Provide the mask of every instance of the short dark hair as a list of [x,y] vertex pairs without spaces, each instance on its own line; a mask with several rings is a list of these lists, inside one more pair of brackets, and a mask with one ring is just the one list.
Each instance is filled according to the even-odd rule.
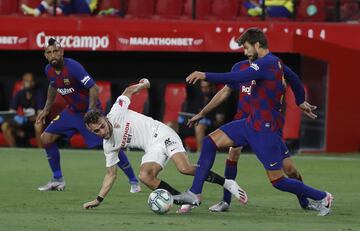
[[86,125],[91,124],[93,124],[98,123],[100,118],[104,116],[103,115],[101,111],[99,110],[90,110],[92,111],[88,111],[84,116],[83,120]]
[[60,43],[55,39],[53,38],[49,38],[47,47],[52,46],[54,46],[61,47]]
[[245,42],[247,42],[253,45],[258,42],[259,42],[261,48],[268,48],[268,43],[265,35],[263,31],[258,28],[249,28],[239,37],[237,41],[240,46],[245,44]]

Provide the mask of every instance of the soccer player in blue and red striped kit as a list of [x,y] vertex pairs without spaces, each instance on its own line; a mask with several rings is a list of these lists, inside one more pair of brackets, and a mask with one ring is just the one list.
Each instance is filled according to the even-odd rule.
[[[234,117],[234,120],[238,120],[246,118],[249,116],[251,107],[251,90],[257,81],[253,80],[245,83],[235,84],[228,84],[224,86],[200,112],[188,121],[188,125],[192,126],[196,123],[208,113],[221,104],[229,97],[232,91],[237,90],[239,91],[239,98],[237,106],[237,112]],[[299,77],[288,67],[284,64],[284,76],[287,83],[289,83],[295,95],[297,106],[306,101],[305,100],[305,91]],[[225,177],[229,179],[235,179],[237,174],[237,165],[240,154],[243,147],[230,147],[228,156],[225,167]],[[301,175],[294,165],[290,157],[290,154],[284,145],[285,152],[289,153],[288,157],[283,159],[283,169],[285,174],[289,177],[302,181]],[[224,189],[223,197],[221,201],[210,207],[209,210],[213,212],[219,212],[226,211],[229,209],[231,201],[231,193]],[[237,72],[245,69],[249,67],[252,60],[247,60],[241,61],[233,65],[231,72]],[[315,204],[308,200],[307,198],[298,196],[300,206],[305,209],[312,209],[316,208]],[[315,113],[305,113],[312,119],[316,118]]]
[[[93,148],[102,145],[102,139],[87,130],[83,121],[84,114],[89,110],[100,109],[100,102],[98,99],[98,87],[93,79],[87,72],[79,62],[69,58],[64,58],[64,50],[55,39],[50,38],[45,49],[45,56],[49,63],[45,68],[45,73],[50,83],[48,89],[48,94],[44,109],[39,113],[36,123],[45,123],[46,118],[50,112],[54,100],[57,93],[61,94],[68,106],[58,115],[54,118],[42,134],[41,139],[44,146],[53,176],[50,182],[45,185],[39,187],[38,190],[43,191],[57,190],[60,191],[64,190],[65,186],[60,164],[60,153],[56,141],[61,137],[65,137],[69,138],[78,132],[84,137],[86,145],[90,148]],[[124,152],[121,149],[118,153],[120,161],[117,165],[122,169],[129,179],[131,187],[131,192],[137,192],[141,190],[138,181],[128,160]]]
[[[174,198],[188,204],[199,205],[203,186],[204,179],[214,163],[217,148],[237,147],[249,145],[263,165],[266,171],[268,177],[273,186],[279,190],[291,193],[297,196],[312,199],[317,203],[318,215],[323,216],[329,214],[333,200],[333,196],[327,192],[318,190],[306,185],[301,181],[297,179],[285,178],[283,171],[283,160],[288,157],[286,147],[281,137],[281,130],[283,126],[283,116],[281,110],[285,91],[284,72],[284,66],[281,60],[269,51],[267,40],[263,32],[256,28],[251,28],[244,32],[238,40],[239,45],[244,46],[244,53],[252,61],[249,67],[237,72],[217,73],[212,73],[194,72],[185,79],[190,84],[194,84],[199,80],[206,80],[210,82],[218,83],[235,84],[248,82],[254,80],[257,84],[253,86],[252,91],[250,114],[246,119],[237,120],[224,125],[203,139],[203,145],[192,187],[187,191]],[[305,101],[298,106],[303,110],[309,114],[316,108]]]

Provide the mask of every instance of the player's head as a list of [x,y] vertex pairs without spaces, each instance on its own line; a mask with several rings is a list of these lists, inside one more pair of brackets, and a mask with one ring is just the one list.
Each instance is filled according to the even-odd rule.
[[63,49],[58,41],[57,42],[54,38],[50,38],[48,41],[48,43],[45,49],[45,53],[44,53],[46,58],[50,64],[51,65],[56,68],[59,67],[61,67],[63,63],[63,57],[64,53]]
[[210,82],[203,80],[200,83],[200,87],[201,93],[205,96],[210,96],[213,92],[214,88],[213,90],[213,86]]
[[27,72],[22,76],[22,80],[24,89],[32,89],[34,87],[35,83],[35,79],[33,74],[29,72]]
[[104,139],[108,139],[111,137],[112,131],[112,127],[110,123],[102,113],[98,110],[93,110],[91,111],[90,111],[85,114],[83,119],[86,126],[88,130],[99,136]]
[[261,30],[257,28],[249,28],[239,37],[237,41],[239,45],[244,47],[244,53],[248,58],[251,61],[255,61],[258,57],[258,53],[260,49],[268,49],[268,43],[265,35],[262,30]]

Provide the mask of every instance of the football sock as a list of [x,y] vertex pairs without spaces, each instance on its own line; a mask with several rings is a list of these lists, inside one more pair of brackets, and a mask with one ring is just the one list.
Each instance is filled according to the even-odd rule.
[[[302,208],[307,208],[307,207],[309,203],[308,199],[304,196],[296,195],[298,199],[299,203]],[[290,175],[289,177],[293,179],[297,179],[299,181],[303,182],[302,177],[300,174],[295,174],[297,175]]]
[[52,171],[54,180],[55,179],[58,179],[62,177],[62,175],[60,163],[60,155],[58,147],[55,143],[51,143],[51,144],[45,146],[45,149],[50,167]]
[[225,182],[225,178],[212,171],[210,171],[208,176],[205,180],[208,182],[217,184],[223,186]]
[[118,167],[122,169],[122,170],[127,176],[130,182],[138,182],[137,178],[136,177],[132,167],[126,155],[123,150],[120,150],[118,154],[118,157],[120,161],[117,163]]
[[323,199],[326,195],[326,193],[313,188],[306,185],[302,182],[297,180],[284,177],[282,177],[278,179],[271,182],[275,188],[279,189],[279,190],[288,192],[292,193],[296,195],[302,196],[313,199],[314,200],[319,200]]
[[158,185],[157,189],[164,189],[168,191],[169,192],[171,193],[169,194],[175,195],[179,195],[180,193],[180,192],[172,187],[167,183],[166,182],[161,180],[159,186]]
[[49,6],[46,1],[41,1],[41,2],[36,9],[38,10],[40,14],[44,12],[49,8]]
[[209,174],[209,172],[214,162],[216,154],[217,147],[216,146],[212,139],[208,136],[207,136],[203,139],[203,143],[201,153],[198,162],[198,166],[196,170],[192,186],[190,189],[190,191],[196,194],[200,194],[202,191],[203,185],[205,180]]
[[[235,179],[237,174],[237,161],[233,161],[228,159],[226,160],[225,173],[225,178],[228,179]],[[229,204],[231,203],[231,199],[232,195],[227,189],[224,189],[223,197],[223,201],[227,202]]]

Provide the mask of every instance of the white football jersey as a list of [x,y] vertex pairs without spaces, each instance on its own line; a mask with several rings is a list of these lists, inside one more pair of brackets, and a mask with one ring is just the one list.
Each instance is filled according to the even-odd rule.
[[108,120],[112,124],[113,130],[112,136],[108,139],[104,139],[103,142],[104,153],[106,157],[106,166],[110,167],[114,165],[119,161],[118,157],[118,153],[121,148],[138,148],[146,151],[149,147],[153,137],[153,133],[154,133],[161,122],[155,120],[149,117],[131,110],[128,108],[130,104],[130,99],[124,95],[120,95],[117,99],[107,116]]

